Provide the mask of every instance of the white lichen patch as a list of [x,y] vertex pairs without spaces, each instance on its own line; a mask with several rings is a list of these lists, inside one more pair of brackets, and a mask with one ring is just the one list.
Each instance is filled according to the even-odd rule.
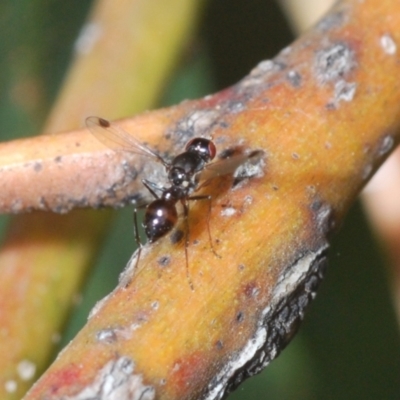
[[277,302],[281,298],[285,296],[296,288],[298,284],[305,276],[309,269],[312,262],[315,257],[315,254],[311,253],[301,259],[295,264],[282,273],[272,293],[272,297],[271,302],[273,303]]
[[370,164],[366,164],[362,171],[362,178],[363,180],[367,180],[371,175],[373,170],[373,166]]
[[357,84],[348,80],[351,72],[355,69],[357,65],[355,53],[351,46],[345,42],[340,42],[338,43],[332,44],[317,52],[314,64],[314,69],[317,81],[324,86],[328,84],[333,86],[333,95],[327,105],[328,110],[329,109],[337,108],[340,102],[349,102],[353,100],[356,94]]
[[336,108],[340,102],[343,101],[348,102],[352,101],[355,95],[357,86],[356,83],[352,82],[347,82],[343,80],[339,80],[339,81],[335,83],[334,92],[334,97],[331,102]]
[[111,344],[115,342],[120,339],[125,340],[129,340],[133,337],[133,332],[142,326],[148,320],[144,320],[139,323],[132,323],[125,327],[122,326],[113,328],[107,328],[100,330],[96,333],[96,340],[105,344]]
[[[278,332],[290,332],[292,322],[298,317],[302,318],[303,314],[303,306],[307,306],[307,302],[300,303],[292,309],[294,314],[283,312],[279,320],[279,309],[282,305],[284,300],[290,298],[299,286],[305,285],[318,270],[321,257],[327,249],[327,242],[317,250],[306,254],[293,264],[288,266],[282,273],[279,280],[276,285],[271,298],[266,307],[262,312],[256,331],[239,353],[226,364],[222,368],[209,385],[208,392],[204,399],[207,400],[214,400],[223,398],[226,394],[231,379],[248,367],[250,376],[259,372],[272,361],[276,357],[281,349],[279,340],[274,331],[274,319],[278,319]],[[304,287],[308,298],[313,299],[315,287],[310,288]]]
[[114,343],[117,339],[117,335],[115,331],[115,329],[107,328],[109,329],[103,329],[97,332],[96,337],[96,338],[99,342],[108,343],[106,344]]
[[207,133],[214,122],[220,115],[220,111],[215,108],[209,109],[199,110],[195,111],[185,118],[180,121],[178,128],[178,131],[189,132],[194,136],[203,136]]
[[281,56],[282,55],[287,55],[291,53],[292,49],[292,47],[290,46],[288,46],[284,48],[280,51]]
[[251,69],[250,75],[259,75],[260,73],[264,73],[269,72],[274,70],[274,65],[275,65],[273,60],[262,60],[252,71]]
[[394,138],[390,135],[386,135],[382,140],[379,149],[378,155],[381,156],[382,156],[386,154],[393,149],[394,143]]
[[340,81],[335,84],[335,97],[338,101],[342,100],[348,102],[349,102],[353,99],[356,92],[356,83],[352,82],[351,82]]
[[251,195],[247,195],[246,197],[245,195],[244,204],[247,205],[251,205],[253,202],[253,197]]
[[289,81],[294,87],[298,87],[302,85],[301,84],[302,79],[300,73],[294,70],[290,70],[287,74],[287,77]]
[[[332,207],[328,203],[324,203],[319,206],[317,210],[315,210],[315,220],[319,233],[325,237],[329,235],[335,227],[336,225],[335,219],[333,217],[334,213]],[[315,195],[315,191],[314,193],[313,195]]]
[[330,82],[334,82],[338,80],[343,80],[346,75],[356,66],[354,51],[345,43],[336,43],[328,46],[316,53],[314,68],[315,70],[317,81],[323,85]]
[[96,303],[92,309],[91,310],[88,316],[88,320],[89,320],[95,316],[103,306],[109,297],[111,295],[109,294],[102,299],[96,302]]
[[241,85],[242,89],[255,86],[260,85],[267,79],[269,75],[275,72],[281,71],[283,68],[282,64],[274,60],[264,60],[259,63],[256,67],[252,69],[250,73],[246,78],[241,81]]
[[142,375],[134,373],[135,366],[133,361],[127,357],[121,357],[117,359],[109,361],[97,374],[94,380],[89,384],[80,392],[72,396],[66,396],[62,399],[69,400],[88,400],[92,399],[101,400],[119,400],[123,399],[138,400],[153,400],[155,397],[155,391],[153,387],[144,385]]
[[380,37],[380,44],[386,54],[390,55],[394,55],[397,51],[397,47],[396,43],[393,38],[390,34],[385,34]]
[[[140,259],[138,260],[139,254],[139,249],[137,249],[132,255],[128,261],[126,266],[119,276],[119,287],[127,287],[134,277],[137,272],[136,268],[140,269]],[[143,258],[145,257],[147,253],[151,250],[151,245],[146,244],[141,246],[140,253],[140,258]]]
[[233,207],[226,207],[221,211],[220,215],[224,217],[230,217],[236,214],[237,210]]
[[36,370],[36,365],[32,362],[28,360],[24,360],[20,361],[17,366],[17,373],[21,380],[26,381],[27,381],[33,378],[35,374]]
[[238,167],[235,171],[233,175],[234,178],[241,180],[249,178],[260,178],[264,176],[265,161],[263,157],[264,153],[261,151],[254,151],[254,156],[250,155],[249,159]]
[[18,385],[16,381],[12,379],[8,380],[7,380],[4,385],[4,388],[7,393],[13,393],[17,391]]

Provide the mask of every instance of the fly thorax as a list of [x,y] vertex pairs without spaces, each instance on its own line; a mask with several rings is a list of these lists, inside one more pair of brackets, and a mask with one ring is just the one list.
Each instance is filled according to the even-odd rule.
[[204,168],[205,163],[200,154],[193,152],[186,151],[177,156],[172,160],[170,174],[174,169],[178,169],[183,174],[185,174],[190,177],[195,173],[199,171]]
[[186,190],[179,186],[171,186],[171,187],[167,189],[163,192],[162,199],[167,201],[168,202],[176,203],[179,200],[187,196],[188,194]]

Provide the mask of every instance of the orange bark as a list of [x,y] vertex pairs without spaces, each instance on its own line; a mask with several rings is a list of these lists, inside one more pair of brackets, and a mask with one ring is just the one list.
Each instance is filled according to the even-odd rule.
[[400,5],[390,0],[363,2],[348,0],[342,2],[312,30],[278,55],[274,60],[261,63],[245,78],[232,88],[198,101],[187,102],[173,108],[147,114],[123,123],[126,129],[135,132],[138,124],[154,122],[162,151],[181,150],[184,143],[193,136],[211,135],[220,152],[237,147],[247,150],[262,149],[265,155],[254,176],[249,176],[233,187],[230,177],[219,178],[202,192],[214,195],[210,223],[218,258],[210,250],[206,226],[206,206],[199,203],[190,208],[189,273],[194,286],[193,292],[185,278],[186,267],[183,243],[171,243],[171,236],[145,247],[137,271],[133,271],[135,259],[129,265],[115,291],[97,306],[87,324],[25,398],[30,399],[85,396],[152,399],[218,399],[249,375],[256,373],[275,357],[291,338],[322,277],[328,244],[327,236],[336,230],[359,191],[397,143],[400,122],[399,57],[396,44],[400,42]]
[[[111,216],[109,212],[98,213],[91,210],[75,210],[66,216],[52,213],[36,213],[20,215],[13,219],[0,252],[0,355],[0,399],[20,399],[37,376],[45,369],[54,349],[54,339],[58,338],[94,258],[100,249]],[[191,0],[102,0],[95,3],[92,15],[75,44],[74,61],[44,130],[53,133],[82,126],[86,117],[93,113],[113,118],[142,111],[152,106],[169,74],[179,52],[192,31],[199,3]],[[83,190],[89,189],[95,203],[97,188],[108,182],[92,176],[93,168],[106,165],[108,153],[92,138],[73,135],[48,136],[3,144],[1,176],[8,191],[8,205],[2,211],[11,212],[50,209],[59,212],[64,212],[78,205],[88,204]],[[102,157],[86,154],[95,150],[96,146]],[[29,374],[20,372],[22,367],[27,367]],[[54,197],[47,196],[49,189]]]

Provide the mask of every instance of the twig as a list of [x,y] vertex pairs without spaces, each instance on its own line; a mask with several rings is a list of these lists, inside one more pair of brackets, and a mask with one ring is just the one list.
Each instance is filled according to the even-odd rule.
[[305,308],[314,297],[324,271],[329,235],[337,229],[360,190],[398,142],[400,101],[400,92],[397,88],[400,65],[396,44],[400,42],[400,5],[390,0],[363,2],[348,0],[340,3],[309,32],[272,60],[260,63],[247,77],[231,88],[201,100],[186,103],[132,120],[131,130],[135,131],[136,122],[154,118],[158,131],[156,136],[165,140],[158,149],[169,151],[182,149],[183,143],[193,136],[211,135],[222,151],[235,148],[264,150],[265,158],[256,165],[254,176],[246,169],[243,178],[237,186],[224,177],[206,189],[213,197],[211,228],[220,260],[210,250],[202,204],[192,207],[190,217],[190,275],[196,291],[191,290],[185,278],[185,260],[183,244],[171,243],[169,236],[143,249],[139,273],[134,274],[129,264],[116,290],[95,308],[87,324],[31,391],[25,399],[54,398],[97,398],[220,399],[248,376],[258,372],[273,359],[290,340],[303,316]]

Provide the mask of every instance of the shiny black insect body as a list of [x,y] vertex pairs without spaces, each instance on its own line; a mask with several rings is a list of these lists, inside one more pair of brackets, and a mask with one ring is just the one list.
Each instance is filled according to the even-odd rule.
[[[249,156],[241,155],[211,163],[216,154],[216,147],[212,140],[200,137],[196,137],[187,143],[184,151],[168,162],[155,152],[140,142],[117,125],[101,118],[95,117],[90,117],[85,120],[88,127],[98,140],[114,150],[122,150],[140,154],[151,158],[163,164],[167,172],[169,187],[161,187],[155,183],[145,179],[141,181],[155,199],[146,206],[143,225],[146,235],[151,243],[156,241],[171,231],[175,226],[178,220],[177,204],[181,203],[183,207],[183,213],[185,224],[185,248],[187,277],[192,290],[193,288],[188,270],[188,245],[189,241],[188,228],[189,201],[198,200],[207,200],[209,205],[209,211],[207,219],[207,225],[212,251],[218,256],[214,249],[211,238],[208,220],[211,209],[211,195],[192,195],[196,191],[206,185],[209,181],[217,176],[231,173],[241,164],[248,160]],[[137,227],[137,209],[134,210],[135,238],[139,246],[136,267],[140,259],[141,244]]]
[[165,163],[168,174],[168,179],[171,185],[169,188],[162,189],[162,194],[159,198],[152,188],[152,183],[146,180],[142,180],[143,183],[156,199],[147,206],[144,218],[144,226],[145,232],[151,243],[165,235],[175,226],[178,219],[176,206],[179,201],[183,204],[185,218],[187,218],[188,212],[187,201],[206,199],[211,200],[210,196],[198,196],[192,197],[191,194],[197,188],[198,184],[196,178],[198,173],[202,171],[207,163],[208,163],[215,157],[216,149],[214,143],[210,140],[203,138],[194,138],[185,146],[185,151],[174,158],[169,165]]

